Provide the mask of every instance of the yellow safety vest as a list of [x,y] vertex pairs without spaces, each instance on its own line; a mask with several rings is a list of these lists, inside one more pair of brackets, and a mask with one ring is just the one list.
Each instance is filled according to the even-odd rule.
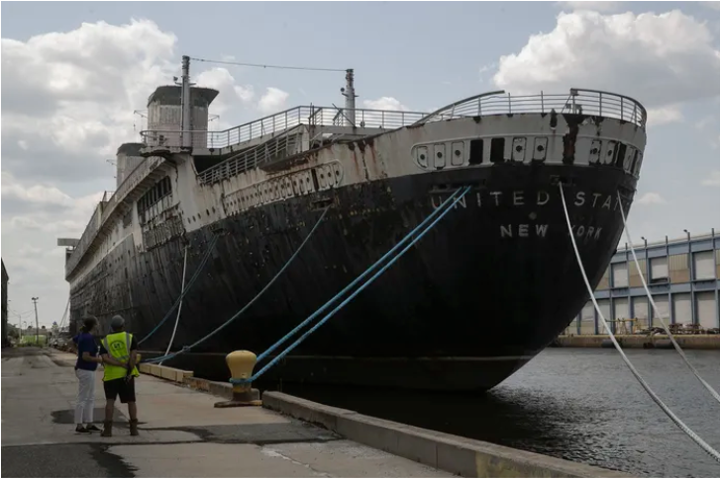
[[[125,332],[109,334],[101,341],[105,349],[114,359],[124,363],[128,362],[130,358],[129,353],[129,347],[132,343],[132,334]],[[104,371],[103,382],[126,377],[127,373],[127,368],[122,366],[117,366],[109,364],[104,364]],[[131,374],[136,377],[139,376],[139,372],[136,365]]]

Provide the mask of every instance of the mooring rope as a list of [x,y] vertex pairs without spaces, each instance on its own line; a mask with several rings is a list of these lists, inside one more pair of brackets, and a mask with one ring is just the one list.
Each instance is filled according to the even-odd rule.
[[640,267],[632,241],[622,204],[622,201],[618,190],[617,193],[621,213],[626,236],[635,264],[647,296],[652,306],[657,318],[659,319],[671,342],[686,364],[695,376],[713,396],[720,404],[720,396],[714,388],[702,378],[696,368],[692,365],[682,349],[676,341],[667,324],[661,314],[650,292],[643,274]]
[[298,255],[322,222],[330,208],[330,204],[324,210],[322,214],[314,226],[299,247],[278,272],[262,290],[249,302],[240,310],[224,323],[214,330],[205,336],[189,346],[185,346],[179,351],[143,361],[147,363],[162,362],[173,358],[192,349],[207,340],[226,327],[241,315],[248,309],[267,291],[289,266]]
[[[181,299],[180,305],[179,303],[176,319],[171,337],[166,350],[165,355],[168,355],[173,344],[179,322],[180,317],[183,303]],[[181,285],[181,298],[185,290],[185,285],[186,271],[188,251],[188,247],[186,244],[184,253],[183,270],[182,280]],[[162,362],[159,364],[162,365]]]
[[[238,378],[230,378],[231,384],[245,384],[255,381],[296,347],[310,335],[324,324],[363,290],[381,275],[412,247],[446,215],[467,193],[472,188],[468,186],[458,190],[437,209],[433,213],[440,211],[439,215],[430,225],[426,227],[399,253],[374,275],[357,289],[347,298],[315,325],[306,332],[292,344],[275,357],[266,365],[256,373],[249,378],[244,379]],[[319,313],[317,312],[309,318],[280,341],[286,340],[290,335],[296,331]],[[368,271],[372,270],[378,265],[392,252],[397,249],[394,248],[370,267]],[[320,309],[323,309],[333,302],[343,293],[349,288],[346,288],[335,296]],[[427,219],[412,231],[406,235],[406,238],[413,237],[416,231],[426,223]],[[266,357],[269,350],[261,355],[261,357]],[[453,199],[462,189],[462,192],[457,198]],[[447,203],[452,200],[452,205]]]
[[578,265],[587,289],[597,312],[615,347],[634,376],[654,401],[679,428],[684,432],[697,444],[715,460],[720,462],[720,453],[714,449],[679,419],[669,408],[656,394],[650,387],[635,368],[623,351],[599,307],[592,288],[587,277],[574,236],[565,198],[562,181],[559,186],[563,208],[566,220],[568,231],[573,247]]
[[376,267],[382,263],[406,243],[412,239],[415,234],[423,228],[447,207],[455,198],[460,193],[461,189],[459,188],[438,207],[410,232],[401,239],[398,243],[354,280],[305,320],[261,354],[257,358],[258,363],[262,361],[276,349],[301,329],[322,313],[338,299],[343,296],[373,271]]
[[170,317],[172,313],[179,305],[185,296],[190,290],[199,276],[201,272],[207,263],[214,248],[219,238],[216,234],[212,239],[201,262],[191,278],[190,279],[185,289],[181,293],[172,306],[168,311],[163,319],[142,339],[138,341],[138,345],[143,343],[145,341],[161,327]]

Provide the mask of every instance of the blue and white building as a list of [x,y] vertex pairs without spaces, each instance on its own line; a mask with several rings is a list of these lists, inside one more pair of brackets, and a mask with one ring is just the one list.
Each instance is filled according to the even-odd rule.
[[[693,324],[707,330],[720,327],[720,233],[713,230],[708,234],[696,236],[687,231],[685,237],[649,243],[643,238],[643,243],[634,246],[640,268],[661,315],[672,324]],[[661,325],[657,319],[644,289],[630,249],[626,243],[618,248],[594,293],[606,320],[635,319],[635,329]],[[604,329],[592,302],[588,301],[575,321],[566,329],[565,334],[604,334]]]

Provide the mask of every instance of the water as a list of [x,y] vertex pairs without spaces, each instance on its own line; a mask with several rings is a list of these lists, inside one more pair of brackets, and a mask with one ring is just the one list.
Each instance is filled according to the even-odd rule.
[[[395,421],[626,472],[634,476],[673,477],[720,477],[720,466],[676,426],[651,399],[630,372],[614,349],[577,349],[549,348],[514,375],[485,395],[381,391],[358,388],[338,388],[283,384],[284,392],[319,402]],[[674,350],[627,350],[627,355],[656,393],[687,425],[718,451],[720,448],[720,406],[692,374]],[[716,390],[720,390],[720,351],[686,351],[687,356],[700,373]]]

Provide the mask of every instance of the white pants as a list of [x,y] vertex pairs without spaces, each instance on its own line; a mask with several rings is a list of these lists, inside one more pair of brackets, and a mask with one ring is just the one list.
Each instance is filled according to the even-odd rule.
[[79,382],[79,386],[74,416],[75,424],[88,424],[93,422],[95,382],[95,371],[76,369],[75,372]]

